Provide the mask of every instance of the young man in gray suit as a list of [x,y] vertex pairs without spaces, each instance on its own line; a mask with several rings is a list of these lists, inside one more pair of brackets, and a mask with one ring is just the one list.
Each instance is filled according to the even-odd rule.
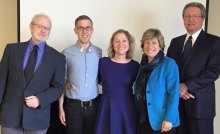
[[1,100],[0,109],[0,123],[2,127],[2,134],[45,134],[48,128],[50,119],[50,107],[51,103],[58,99],[61,95],[63,91],[64,87],[65,73],[65,56],[60,53],[54,49],[47,45],[46,40],[48,39],[52,25],[49,17],[45,15],[41,14],[36,14],[33,18],[30,25],[30,29],[32,36],[30,40],[26,42],[8,44],[5,49],[0,65],[0,102]]
[[172,58],[177,62],[179,68],[180,76],[180,102],[179,106],[180,114],[180,127],[177,128],[177,134],[213,134],[213,122],[215,115],[215,80],[217,80],[219,76],[220,70],[220,38],[214,35],[209,34],[203,31],[202,27],[206,16],[206,12],[205,8],[201,3],[195,2],[191,2],[184,7],[182,15],[184,23],[187,33],[181,36],[172,39],[167,55]]

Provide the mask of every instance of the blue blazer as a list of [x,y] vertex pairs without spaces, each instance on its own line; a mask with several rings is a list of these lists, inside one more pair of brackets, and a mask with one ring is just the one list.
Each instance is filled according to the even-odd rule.
[[155,67],[150,76],[148,82],[146,86],[146,98],[149,120],[150,123],[152,128],[157,131],[161,130],[162,124],[163,121],[167,121],[173,123],[173,127],[177,127],[180,123],[179,118],[178,103],[179,105],[179,74],[177,65],[173,59],[164,56],[164,60],[159,64]]

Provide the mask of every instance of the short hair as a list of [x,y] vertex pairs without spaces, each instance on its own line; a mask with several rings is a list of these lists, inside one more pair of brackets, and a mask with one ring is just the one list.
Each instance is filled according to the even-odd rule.
[[52,23],[50,17],[44,14],[37,14],[35,15],[34,15],[31,21],[31,24],[34,24],[36,20],[40,17],[44,17],[47,18],[50,23],[50,24],[52,28]]
[[135,40],[133,36],[127,31],[122,29],[120,29],[115,32],[113,34],[110,40],[110,45],[108,49],[108,56],[112,58],[115,56],[115,51],[113,47],[113,42],[116,35],[117,34],[121,33],[125,34],[126,38],[127,37],[129,44],[129,48],[126,54],[126,58],[130,59],[133,58],[134,48],[134,44]]
[[86,15],[83,15],[79,16],[77,19],[76,17],[75,23],[75,27],[76,27],[78,22],[81,20],[90,20],[90,21],[93,28],[93,20],[92,22],[91,18]]
[[141,41],[141,47],[143,51],[145,41],[148,40],[152,40],[150,39],[157,38],[158,39],[159,45],[162,51],[163,49],[164,51],[165,45],[164,38],[160,30],[159,29],[155,29],[151,28],[147,30],[146,30],[143,34]]
[[187,8],[191,7],[195,7],[199,8],[201,12],[201,16],[202,18],[206,18],[206,10],[203,4],[202,4],[198,2],[191,2],[187,4],[186,4],[184,8],[182,13],[182,17],[184,17],[185,11]]

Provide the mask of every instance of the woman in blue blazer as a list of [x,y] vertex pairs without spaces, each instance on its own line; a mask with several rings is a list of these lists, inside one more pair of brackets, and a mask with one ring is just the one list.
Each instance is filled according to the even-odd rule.
[[142,57],[140,69],[134,86],[134,90],[137,108],[138,114],[138,134],[155,134],[162,133],[171,134],[175,132],[175,127],[179,126],[179,114],[178,110],[179,98],[179,74],[177,65],[174,60],[164,56],[163,50],[165,46],[164,43],[164,38],[159,29],[149,29],[143,33],[141,43],[141,47],[144,53]]

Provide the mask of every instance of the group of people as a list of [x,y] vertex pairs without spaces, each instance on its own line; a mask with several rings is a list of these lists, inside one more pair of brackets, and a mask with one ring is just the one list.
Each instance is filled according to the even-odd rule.
[[[163,35],[160,30],[151,28],[146,30],[143,34],[140,47],[142,48],[143,52],[140,64],[132,59],[134,51],[134,38],[128,31],[121,29],[114,32],[111,38],[108,53],[108,57],[102,57],[102,50],[90,41],[94,29],[92,19],[85,15],[79,16],[75,21],[75,26],[74,31],[78,38],[76,43],[63,50],[62,54],[51,47],[47,45],[46,41],[49,36],[52,25],[50,18],[46,15],[40,14],[35,15],[30,24],[30,29],[32,36],[29,41],[20,43],[8,44],[5,49],[0,65],[0,121],[2,134],[97,134],[214,134],[213,129],[213,122],[215,115],[215,86],[214,82],[218,79],[220,71],[220,37],[206,33],[202,28],[206,15],[206,11],[203,5],[197,2],[192,2],[185,5],[182,14],[183,20],[187,33],[178,37],[172,39],[166,57],[164,51],[165,44]],[[102,85],[102,94],[99,93],[99,85]]]

